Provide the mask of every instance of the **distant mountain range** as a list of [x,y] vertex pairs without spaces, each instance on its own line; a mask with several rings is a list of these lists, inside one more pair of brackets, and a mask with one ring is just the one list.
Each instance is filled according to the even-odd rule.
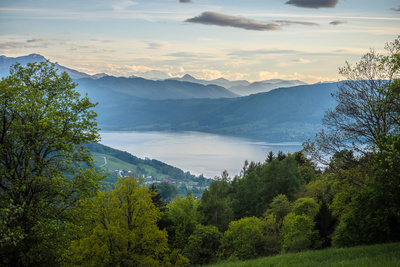
[[[79,85],[77,89],[82,95],[87,93],[92,102],[98,102],[97,110],[99,127],[104,130],[199,131],[220,134],[253,138],[268,141],[303,141],[314,136],[321,127],[321,121],[326,110],[333,107],[335,103],[331,95],[337,88],[338,83],[326,83],[307,85],[300,81],[286,81],[277,79],[251,83],[247,81],[230,81],[222,78],[210,81],[198,80],[188,74],[182,77],[155,81],[141,78],[128,78],[108,76],[107,74],[89,75],[62,66],[56,65],[60,70],[65,71],[71,75]],[[28,56],[16,58],[0,57],[0,74],[6,76],[5,71],[15,61],[25,64],[30,61],[42,61],[46,59],[36,53]]]

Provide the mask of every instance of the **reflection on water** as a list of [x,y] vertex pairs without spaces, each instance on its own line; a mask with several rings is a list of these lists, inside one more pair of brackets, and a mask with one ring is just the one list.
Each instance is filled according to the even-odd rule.
[[102,144],[124,151],[126,151],[140,158],[146,158],[155,159],[197,175],[202,174],[207,177],[212,178],[221,174],[224,169],[232,176],[239,174],[245,160],[259,162],[261,162],[265,160],[269,151],[273,151],[275,156],[279,150],[288,153],[292,153],[301,150],[301,143],[267,143],[240,138],[231,137],[195,132],[141,132],[101,131]]

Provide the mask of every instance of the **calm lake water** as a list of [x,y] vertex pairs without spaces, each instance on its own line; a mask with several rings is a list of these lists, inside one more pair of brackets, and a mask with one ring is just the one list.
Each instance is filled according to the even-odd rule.
[[101,143],[107,146],[127,152],[140,158],[146,158],[155,159],[197,175],[202,174],[210,179],[220,175],[225,169],[232,177],[239,173],[243,166],[245,160],[259,162],[263,162],[268,155],[269,151],[273,151],[275,155],[280,151],[293,153],[302,149],[301,143],[266,143],[247,139],[231,137],[195,132],[124,132],[118,131],[114,132],[106,131],[101,131]]

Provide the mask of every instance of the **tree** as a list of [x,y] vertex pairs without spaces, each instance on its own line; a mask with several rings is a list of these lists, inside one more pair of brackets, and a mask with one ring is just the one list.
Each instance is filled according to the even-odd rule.
[[172,248],[177,249],[183,250],[188,243],[188,238],[194,231],[198,222],[199,218],[199,214],[197,210],[197,204],[194,200],[193,196],[189,194],[186,198],[180,198],[176,199],[167,205],[167,210],[165,216],[169,223],[166,229],[167,229],[169,238],[169,243]]
[[[221,241],[221,245],[220,249],[222,258],[228,259],[229,261],[240,260],[245,260],[268,255],[276,254],[277,239],[277,223],[273,220],[264,220],[254,217],[247,217],[236,221],[232,221],[229,226],[228,230],[224,234]],[[274,231],[276,235],[273,235]]]
[[98,192],[92,206],[88,205],[87,212],[90,217],[90,222],[83,229],[81,238],[73,242],[70,248],[71,254],[72,264],[86,266],[161,266],[169,264],[169,252],[167,234],[166,230],[158,230],[157,223],[162,214],[152,202],[153,191],[148,191],[142,181],[137,181],[135,177],[131,176],[123,179],[120,178],[112,191]]
[[222,235],[216,227],[211,225],[205,226],[198,224],[193,234],[189,237],[188,244],[184,249],[184,253],[189,259],[192,265],[204,265],[213,263],[217,261],[217,252],[221,243],[220,238],[221,240]]
[[9,76],[0,80],[0,230],[0,264],[29,265],[54,265],[59,261],[69,239],[61,232],[72,219],[69,215],[80,199],[91,197],[99,187],[99,181],[105,177],[93,169],[93,160],[89,150],[85,145],[99,139],[98,129],[95,121],[97,114],[91,109],[96,106],[86,97],[82,97],[73,89],[77,86],[66,73],[57,74],[54,64],[48,62],[28,63],[26,67],[16,64],[11,67]]
[[337,101],[337,106],[333,109],[328,110],[324,116],[323,123],[327,131],[321,131],[316,137],[315,144],[309,142],[305,144],[307,151],[320,161],[324,161],[323,154],[331,155],[346,148],[360,152],[365,152],[370,151],[372,145],[377,145],[380,134],[386,135],[389,134],[394,130],[396,122],[398,123],[398,104],[400,100],[400,93],[394,94],[393,87],[397,87],[400,74],[399,69],[400,39],[396,39],[394,42],[387,44],[385,48],[388,52],[387,56],[380,55],[374,49],[364,55],[358,63],[354,66],[347,62],[344,68],[340,68],[339,73],[347,79],[341,82],[333,96]]
[[211,183],[209,188],[204,191],[199,205],[199,211],[202,215],[202,220],[205,225],[213,225],[217,227],[221,232],[226,231],[230,222],[233,218],[233,212],[229,204],[228,194],[229,184],[226,179],[216,179]]
[[333,243],[336,246],[351,246],[363,244],[369,244],[389,242],[398,242],[400,239],[400,141],[400,135],[398,134],[382,137],[379,143],[379,152],[376,156],[372,177],[366,180],[366,185],[354,195],[354,199],[349,205],[349,211],[341,217],[340,223],[334,234]]

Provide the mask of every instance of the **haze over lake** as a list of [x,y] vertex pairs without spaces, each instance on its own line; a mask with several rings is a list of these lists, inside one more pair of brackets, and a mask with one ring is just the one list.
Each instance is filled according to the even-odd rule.
[[279,150],[288,153],[293,153],[302,149],[301,143],[290,142],[284,143],[269,143],[240,138],[223,136],[219,135],[196,132],[136,132],[114,131],[100,131],[102,144],[124,151],[126,151],[137,157],[155,159],[197,175],[202,174],[210,179],[219,176],[226,169],[231,177],[239,173],[243,166],[245,160],[259,162],[263,162],[266,158],[270,150],[276,155]]

